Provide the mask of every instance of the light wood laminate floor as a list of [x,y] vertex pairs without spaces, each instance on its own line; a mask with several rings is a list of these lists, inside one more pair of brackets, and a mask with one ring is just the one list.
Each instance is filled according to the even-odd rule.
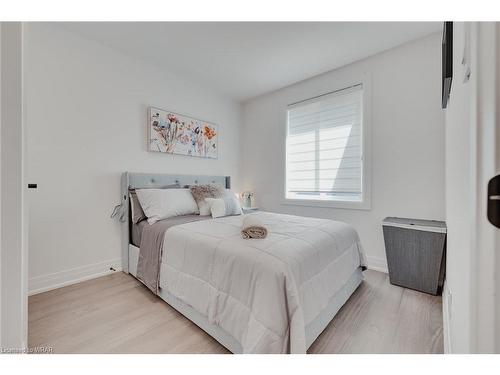
[[[119,272],[114,274],[29,297],[29,347],[50,346],[57,353],[228,353],[226,349],[191,322],[150,292],[132,276]],[[366,279],[355,292],[311,347],[308,353],[443,353],[441,298],[391,285],[387,274],[368,270],[365,274]]]

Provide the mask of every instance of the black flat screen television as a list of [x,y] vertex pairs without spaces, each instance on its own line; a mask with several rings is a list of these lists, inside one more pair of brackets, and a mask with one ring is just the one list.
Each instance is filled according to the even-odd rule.
[[442,107],[444,110],[447,106],[450,94],[452,81],[453,71],[453,22],[444,22],[443,30],[442,49]]

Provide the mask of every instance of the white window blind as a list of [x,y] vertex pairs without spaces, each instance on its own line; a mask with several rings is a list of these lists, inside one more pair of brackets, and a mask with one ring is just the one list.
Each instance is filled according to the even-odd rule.
[[363,88],[361,84],[341,90],[289,106],[288,111],[288,125],[286,145],[286,199],[332,200],[362,202],[362,196],[363,146],[362,137],[362,110]]

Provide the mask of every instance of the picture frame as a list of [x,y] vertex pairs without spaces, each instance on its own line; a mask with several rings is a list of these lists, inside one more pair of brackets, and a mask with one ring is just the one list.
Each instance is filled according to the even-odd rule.
[[148,107],[148,150],[152,152],[157,152],[205,158],[214,159],[218,159],[218,146],[219,128],[216,124],[178,113],[153,107]]

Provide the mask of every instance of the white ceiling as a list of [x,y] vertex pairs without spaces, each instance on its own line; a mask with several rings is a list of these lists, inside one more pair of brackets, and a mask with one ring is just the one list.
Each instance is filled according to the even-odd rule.
[[441,30],[442,23],[434,22],[334,22],[322,23],[298,22],[244,23],[240,22],[186,23],[165,22],[159,23],[115,23],[111,22],[95,23],[60,23],[66,29],[147,61],[181,75],[239,101],[243,101],[331,70],[410,41]]

